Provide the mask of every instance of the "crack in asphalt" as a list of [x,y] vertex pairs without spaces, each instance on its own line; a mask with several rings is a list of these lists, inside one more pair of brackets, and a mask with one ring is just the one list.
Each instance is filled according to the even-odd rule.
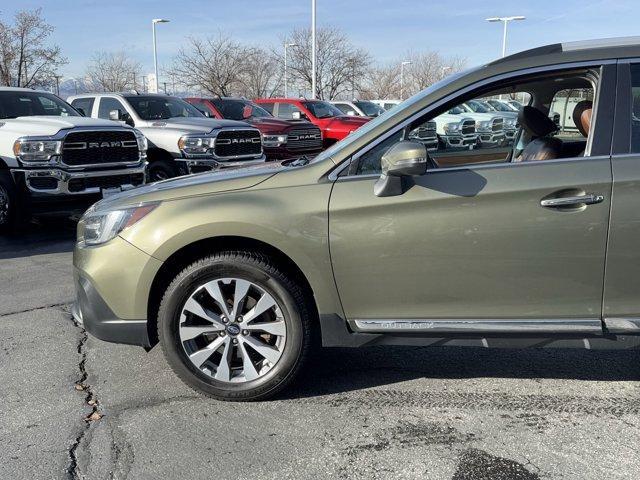
[[35,307],[27,309],[22,310],[3,313],[0,313],[0,318],[7,316],[22,314],[27,313],[54,308],[61,308],[63,309],[72,304],[69,302],[65,302],[63,303],[50,304],[43,306]]
[[66,473],[69,480],[75,480],[83,478],[78,471],[78,449],[91,427],[93,421],[101,419],[100,405],[92,388],[86,381],[88,377],[88,373],[86,369],[87,356],[86,347],[86,343],[88,339],[88,335],[85,329],[70,316],[72,322],[81,332],[77,347],[77,352],[80,356],[80,360],[78,364],[79,376],[75,383],[75,388],[80,391],[85,392],[84,401],[91,409],[89,413],[83,418],[85,423],[69,448],[68,453],[69,462]]

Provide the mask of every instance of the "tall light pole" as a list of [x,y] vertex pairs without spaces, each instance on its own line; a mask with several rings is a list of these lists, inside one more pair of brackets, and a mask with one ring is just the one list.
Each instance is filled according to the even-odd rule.
[[400,83],[400,100],[404,100],[404,67],[413,63],[410,61],[404,61],[402,62],[401,62]]
[[153,45],[154,66],[155,80],[155,92],[158,93],[158,74],[157,57],[156,34],[156,24],[161,23],[167,23],[170,21],[166,19],[152,19]]
[[299,46],[295,43],[285,43],[284,46],[284,97],[287,98],[288,96],[288,85],[287,64],[288,60],[287,53],[288,47],[292,47]]
[[311,24],[312,47],[312,99],[316,99],[317,85],[317,64],[317,55],[316,32],[316,0],[312,0],[312,26]]
[[527,18],[524,16],[512,16],[508,17],[493,17],[485,19],[489,22],[503,22],[503,36],[502,53],[502,57],[505,57],[506,53],[507,32],[507,28],[508,22],[513,21],[517,21],[524,20]]

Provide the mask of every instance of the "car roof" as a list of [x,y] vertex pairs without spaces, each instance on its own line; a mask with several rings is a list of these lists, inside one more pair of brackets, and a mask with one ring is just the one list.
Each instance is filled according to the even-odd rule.
[[640,36],[632,36],[630,37],[621,37],[558,43],[538,47],[513,54],[489,63],[487,66],[509,66],[513,65],[514,69],[524,66],[531,67],[551,65],[553,64],[606,59],[640,57]]
[[35,92],[37,91],[45,93],[52,93],[44,90],[38,90],[30,88],[18,87],[0,86],[0,91],[6,91],[27,92]]

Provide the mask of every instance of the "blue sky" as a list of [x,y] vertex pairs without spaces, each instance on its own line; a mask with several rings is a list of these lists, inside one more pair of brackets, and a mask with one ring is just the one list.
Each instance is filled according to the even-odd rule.
[[[367,48],[380,63],[399,61],[405,51],[436,50],[446,55],[466,56],[469,66],[485,62],[501,55],[502,26],[484,21],[486,17],[500,15],[526,15],[527,21],[510,23],[508,50],[513,52],[549,43],[590,38],[633,35],[639,35],[640,0],[548,0],[528,1],[484,0],[480,2],[428,0],[318,0],[318,25],[336,25],[343,29],[356,45]],[[213,35],[221,30],[244,42],[259,45],[278,45],[282,37],[294,27],[308,25],[310,21],[310,0],[21,0],[9,6],[7,2],[0,6],[0,16],[6,19],[17,9],[41,7],[48,22],[55,26],[54,41],[60,45],[69,62],[62,72],[67,76],[82,75],[91,55],[98,50],[112,51],[125,49],[142,64],[146,72],[152,71],[151,18],[166,17],[172,22],[158,27],[159,64],[168,64],[188,35],[199,36]]]

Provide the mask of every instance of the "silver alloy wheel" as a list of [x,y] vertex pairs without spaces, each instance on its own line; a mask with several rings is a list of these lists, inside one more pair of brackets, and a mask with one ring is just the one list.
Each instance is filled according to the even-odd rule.
[[10,202],[9,195],[6,189],[0,184],[0,226],[9,222],[9,216]]
[[281,357],[286,341],[286,325],[281,309],[273,297],[262,288],[252,282],[237,278],[220,278],[208,282],[198,288],[186,301],[181,312],[179,326],[180,341],[186,354],[194,366],[210,377],[223,382],[248,382],[263,376],[273,368]]

